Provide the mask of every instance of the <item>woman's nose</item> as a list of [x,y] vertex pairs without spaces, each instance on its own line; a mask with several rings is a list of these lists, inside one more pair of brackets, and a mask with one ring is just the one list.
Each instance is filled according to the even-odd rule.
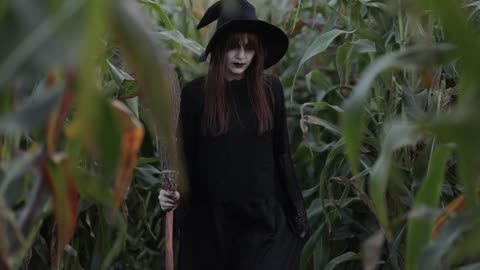
[[245,58],[245,51],[243,47],[240,47],[237,52],[237,57],[242,59]]

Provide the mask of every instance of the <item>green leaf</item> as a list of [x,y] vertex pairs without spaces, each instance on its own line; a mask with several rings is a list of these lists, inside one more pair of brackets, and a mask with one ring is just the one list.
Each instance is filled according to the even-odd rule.
[[350,59],[352,52],[352,44],[350,43],[345,43],[338,47],[336,55],[336,62],[337,70],[340,80],[340,84],[345,85],[343,84],[348,84],[349,80],[350,71],[351,63]]
[[376,32],[369,28],[360,28],[355,31],[354,35],[360,39],[367,40],[374,43],[376,45],[372,48],[377,48],[382,52],[386,51],[385,50],[385,42],[383,38]]
[[115,82],[119,87],[119,89],[118,98],[123,100],[124,99],[132,98],[137,96],[138,94],[138,85],[136,81],[133,77],[123,70],[115,66],[109,61],[107,59],[107,63],[109,67],[109,69]]
[[[76,173],[79,184],[78,186],[80,194],[84,196],[88,196],[89,200],[108,205],[113,205],[112,189],[114,185],[119,164],[122,142],[119,123],[110,103],[102,97],[93,94],[91,101],[96,104],[96,108],[85,108],[81,111],[84,115],[78,115],[87,119],[80,122],[77,128],[79,133],[73,136],[70,142],[72,146],[69,149],[69,157],[86,158],[81,152],[86,152],[95,159],[95,161],[102,165],[95,169],[95,174],[89,172],[85,172],[78,167]],[[90,109],[93,109],[94,115],[86,115]]]
[[417,119],[417,118],[422,116],[423,114],[423,110],[420,110],[419,106],[418,106],[414,95],[412,90],[409,88],[404,88],[401,94],[402,102],[402,113],[405,115],[410,119]]
[[324,269],[327,264],[329,260],[330,254],[330,245],[328,237],[326,234],[323,234],[317,242],[313,251],[313,269],[311,270],[324,270]]
[[480,261],[479,263],[475,263],[459,267],[459,268],[456,269],[458,270],[476,270],[480,269]]
[[111,61],[106,60],[107,63],[112,76],[117,85],[121,86],[125,80],[134,80],[134,78],[129,74],[125,71],[120,68],[117,67],[110,62]]
[[362,4],[366,6],[378,8],[382,8],[382,9],[386,8],[385,4],[381,2],[372,1],[368,0],[359,0]]
[[[110,269],[111,264],[113,263],[115,258],[120,254],[125,245],[127,233],[127,228],[124,217],[122,215],[119,210],[115,210],[111,213],[111,217],[115,222],[117,229],[116,238],[111,248],[102,259],[103,259],[102,265],[100,269],[105,270]],[[105,241],[109,239],[109,235],[105,235]]]
[[138,120],[139,118],[139,102],[138,97],[132,97],[134,98],[129,98],[125,100],[126,104],[128,107],[133,113]]
[[[314,56],[326,50],[333,40],[340,35],[346,33],[354,33],[351,31],[346,31],[338,29],[334,29],[328,32],[323,33],[316,38],[313,42],[307,49],[299,63],[297,70],[294,76],[294,79],[292,85],[292,89],[294,89],[296,78],[301,67],[304,63]],[[292,104],[293,101],[293,91],[290,100]]]
[[[113,233],[113,227],[109,226],[108,221],[108,210],[101,207],[97,207],[98,215],[96,224],[92,225],[93,229],[92,232],[95,236],[94,245],[92,255],[90,261],[89,260],[90,265],[89,269],[92,270],[100,269],[105,262],[105,257],[109,254],[112,249],[112,243],[110,238],[110,234]],[[114,212],[109,212],[112,214],[116,214],[117,210],[115,208]],[[118,237],[123,237],[119,235]]]
[[330,104],[324,101],[319,101],[321,102],[309,102],[302,104],[301,108],[302,114],[304,109],[304,108],[308,106],[314,107],[322,109],[323,108],[329,108],[339,113],[343,112],[343,109],[338,106]]
[[[26,153],[11,161],[7,164],[3,164],[2,169],[5,173],[0,180],[0,197],[6,198],[8,203],[14,203],[14,199],[15,200],[19,198],[12,198],[12,193],[9,189],[12,184],[17,185],[24,185],[20,178],[24,175],[31,170],[35,162],[37,162],[43,152],[42,146],[37,148],[37,149],[30,153]],[[13,195],[18,195],[14,191]]]
[[[343,153],[344,149],[344,143],[343,139],[339,139],[335,144],[332,150],[328,154],[325,165],[322,170],[320,175],[319,182],[319,197],[322,209],[326,208],[325,202],[328,198],[326,190],[327,180],[331,172],[332,168],[336,165],[337,157]],[[331,222],[330,217],[327,213],[325,216],[326,222],[328,226],[329,231],[331,231]]]
[[330,123],[327,121],[314,116],[308,115],[304,115],[302,119],[305,123],[307,123],[321,126],[330,131],[334,134],[337,135],[341,135],[340,129],[336,126],[334,124]]
[[354,174],[358,174],[358,155],[363,138],[364,124],[364,108],[368,100],[371,86],[378,75],[386,69],[391,68],[422,66],[430,66],[446,53],[451,51],[451,46],[443,44],[439,44],[431,47],[415,47],[389,54],[384,55],[368,66],[361,76],[359,81],[355,86],[350,97],[344,102],[345,113],[342,114],[341,125],[346,144],[347,158]]
[[139,161],[137,163],[137,167],[138,167],[145,164],[158,163],[160,161],[159,158],[142,157],[140,157]]
[[33,225],[31,230],[29,231],[21,245],[15,254],[10,258],[11,268],[12,269],[20,269],[23,264],[24,266],[25,260],[25,258],[30,251],[33,244],[35,240],[38,236],[42,227],[44,220],[47,215],[43,215],[37,220],[36,220],[34,225]]
[[458,160],[458,168],[459,178],[463,182],[467,205],[472,206],[478,204],[478,198],[476,191],[478,180],[478,165],[480,161],[480,144],[473,143],[480,137],[480,123],[477,121],[480,116],[480,112],[478,109],[465,105],[446,115],[427,121],[422,122],[422,128],[426,131],[436,136],[440,139],[455,143],[458,150],[456,155]]
[[314,249],[315,249],[316,245],[318,242],[322,237],[323,229],[325,224],[323,223],[322,223],[315,228],[315,230],[310,238],[305,244],[303,251],[301,255],[301,263],[303,269],[307,264],[308,260],[312,257]]
[[106,181],[100,176],[92,174],[80,168],[75,168],[75,173],[77,180],[77,185],[78,191],[80,195],[84,200],[95,203],[105,205],[111,205],[114,200],[114,196],[113,191],[110,186],[106,187],[105,183]]
[[[123,100],[127,100],[132,99],[138,97],[139,90],[138,87],[137,81],[133,80],[124,80],[119,89],[118,95],[118,99]],[[138,119],[138,113],[137,115],[136,113],[137,117]]]
[[307,49],[304,54],[300,61],[298,69],[307,61],[314,56],[324,51],[325,51],[335,38],[342,34],[349,33],[353,33],[353,31],[346,31],[338,29],[333,29],[333,30],[323,33],[316,38]]
[[176,30],[175,26],[173,24],[169,18],[167,14],[163,8],[157,3],[151,1],[141,0],[140,2],[154,11],[155,11],[160,19],[164,24],[167,29],[171,31]]
[[337,266],[342,263],[353,260],[357,260],[361,259],[361,256],[358,254],[354,252],[347,252],[343,254],[339,256],[338,256],[333,259],[326,265],[325,270],[332,270]]
[[318,191],[318,184],[316,185],[315,186],[302,191],[302,196],[304,199],[309,197],[311,196]]
[[[432,207],[437,207],[440,198],[442,186],[444,181],[447,159],[450,153],[450,149],[445,146],[437,146],[433,151],[428,168],[427,175],[420,188],[417,194],[413,209],[423,206]],[[433,222],[434,221],[411,217],[408,222],[408,226],[406,248],[406,265],[408,270],[413,270],[418,256],[424,247],[430,242],[432,235]]]
[[324,74],[317,69],[315,69],[311,71],[305,76],[305,78],[308,90],[312,93],[311,84],[312,82],[319,86],[320,87],[324,90],[329,89],[332,87],[332,83],[329,77]]
[[369,192],[375,207],[377,217],[381,226],[387,235],[387,238],[391,236],[388,230],[388,224],[387,205],[385,196],[387,188],[388,181],[390,177],[390,171],[392,164],[392,155],[394,151],[404,146],[416,143],[420,138],[420,132],[418,126],[400,122],[391,122],[385,129],[385,136],[383,141],[380,155],[371,169],[371,174]]
[[31,100],[22,106],[22,108],[14,112],[8,114],[0,118],[0,133],[8,135],[16,135],[22,132],[27,132],[44,125],[46,120],[50,114],[55,108],[59,101],[63,93],[66,84],[57,84],[51,91],[42,95],[37,95]]
[[[4,90],[5,85],[11,83],[13,79],[28,80],[49,69],[53,66],[70,66],[78,60],[79,45],[83,43],[83,30],[85,8],[89,1],[80,0],[78,1],[64,1],[56,8],[55,15],[51,13],[45,2],[41,1],[32,2],[28,1],[15,3],[6,14],[12,20],[2,21],[6,28],[2,27],[2,36],[9,36],[8,41],[3,39],[0,57],[0,93]],[[4,30],[8,30],[5,34]]]
[[460,57],[462,60],[459,64],[462,71],[461,85],[460,90],[460,103],[469,103],[473,101],[479,102],[480,97],[477,85],[480,81],[478,74],[478,59],[480,59],[480,39],[475,29],[468,20],[469,16],[462,4],[452,0],[437,1],[425,0],[411,2],[420,7],[430,10],[439,17],[439,21],[442,26],[442,30],[445,40],[455,45],[454,49],[456,57]]
[[353,46],[354,50],[355,50],[359,53],[372,53],[376,52],[376,46],[374,42],[370,40],[366,39],[359,39],[357,40],[356,40],[351,43]]
[[165,31],[157,32],[153,33],[153,36],[157,37],[162,40],[169,40],[173,41],[191,51],[197,55],[200,55],[204,50],[204,49],[201,45],[194,41],[190,39],[184,37],[182,33],[176,30],[172,31]]

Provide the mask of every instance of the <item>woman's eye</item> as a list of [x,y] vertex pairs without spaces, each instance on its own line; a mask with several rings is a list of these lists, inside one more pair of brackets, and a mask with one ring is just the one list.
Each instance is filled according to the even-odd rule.
[[237,44],[233,44],[229,46],[229,50],[235,50],[240,48],[241,47]]

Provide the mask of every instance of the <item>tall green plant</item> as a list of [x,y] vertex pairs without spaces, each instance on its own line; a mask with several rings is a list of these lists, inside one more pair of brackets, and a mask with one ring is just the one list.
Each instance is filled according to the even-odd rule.
[[[478,77],[476,73],[479,43],[476,26],[478,1],[363,1],[294,1],[252,0],[261,18],[271,21],[287,31],[290,37],[289,51],[281,62],[267,71],[281,77],[287,98],[291,145],[297,175],[301,179],[313,233],[302,253],[302,269],[375,269],[422,269],[432,266],[456,267],[479,261],[474,244],[478,236],[476,228],[478,163]],[[164,131],[170,134],[174,128],[168,121],[169,100],[158,59],[168,59],[183,83],[205,73],[207,65],[198,63],[197,58],[214,29],[198,31],[195,27],[210,1],[159,0],[137,1],[84,1],[5,1],[0,4],[0,29],[8,39],[0,44],[0,231],[12,231],[13,243],[0,239],[0,263],[15,268],[28,261],[23,259],[31,252],[30,263],[50,267],[55,260],[48,244],[57,242],[53,228],[64,225],[63,232],[75,231],[59,266],[68,269],[95,269],[113,267],[136,269],[160,268],[163,264],[163,218],[155,196],[162,176],[170,173],[158,169],[158,159],[152,151],[155,134]],[[148,114],[153,112],[155,128],[147,129],[122,216],[112,205],[115,195],[114,185],[122,135],[109,99],[120,99],[141,122],[151,124]],[[448,222],[435,241],[431,235],[431,228],[440,209],[463,191],[468,199],[468,210]],[[79,195],[77,222],[60,222],[57,217],[71,213],[76,201],[67,192],[73,182]],[[48,182],[60,195],[49,205]],[[142,9],[143,13],[132,13],[126,2]],[[64,152],[63,156],[48,156],[56,152]],[[148,21],[153,27],[144,27]]]

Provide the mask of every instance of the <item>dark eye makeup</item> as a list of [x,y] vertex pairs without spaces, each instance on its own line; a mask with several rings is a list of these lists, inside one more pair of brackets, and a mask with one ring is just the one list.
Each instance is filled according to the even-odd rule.
[[[228,51],[229,50],[240,49],[241,47],[242,46],[238,43],[232,43],[227,46]],[[252,44],[247,43],[244,47],[244,50],[248,50],[249,51],[254,50],[254,48]]]
[[233,43],[229,45],[228,48],[229,50],[238,49],[240,48],[240,45],[237,43]]

